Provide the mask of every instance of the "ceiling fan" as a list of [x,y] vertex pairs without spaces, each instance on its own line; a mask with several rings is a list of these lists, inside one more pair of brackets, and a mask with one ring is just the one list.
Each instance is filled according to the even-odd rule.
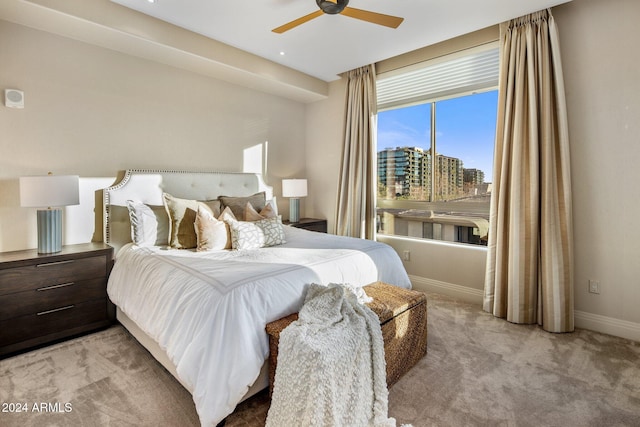
[[349,0],[316,0],[319,10],[304,16],[274,29],[271,31],[279,34],[283,33],[324,14],[341,14],[353,18],[392,28],[397,28],[403,22],[404,18],[397,17],[359,9],[347,7]]

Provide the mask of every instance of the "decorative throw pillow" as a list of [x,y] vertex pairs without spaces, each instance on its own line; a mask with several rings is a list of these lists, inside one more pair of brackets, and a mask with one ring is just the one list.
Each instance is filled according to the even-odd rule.
[[224,220],[229,226],[231,234],[232,248],[238,250],[256,249],[261,247],[265,244],[264,234],[260,228],[253,222],[238,221],[234,219],[228,218]]
[[183,249],[197,248],[197,238],[194,226],[197,212],[200,205],[210,211],[213,217],[217,215],[215,211],[219,212],[220,205],[218,200],[203,202],[195,200],[177,198],[167,193],[163,193],[163,198],[166,210],[170,220],[170,229],[168,243],[172,248]]
[[260,211],[265,207],[266,201],[266,196],[264,191],[246,197],[242,197],[220,196],[219,199],[224,207],[229,207],[233,213],[237,220],[244,221],[244,210],[248,201],[252,205],[255,210]]
[[218,219],[224,221],[233,220],[237,220],[237,219],[230,208],[229,207],[225,207],[221,214],[218,217]]
[[239,221],[228,218],[224,220],[229,226],[231,234],[232,248],[238,250],[254,249],[266,246],[272,246],[285,243],[285,235],[282,223],[280,217],[274,217],[260,220],[253,222]]
[[248,201],[245,207],[244,214],[245,221],[256,221],[267,218],[272,218],[278,216],[271,204],[268,202],[263,209],[259,212],[256,211]]
[[266,208],[266,205],[270,205],[274,212],[276,216],[278,215],[278,211],[277,202],[276,196],[273,196],[273,198],[269,200],[267,200],[265,206]]
[[139,246],[162,246],[167,244],[169,233],[169,219],[164,206],[157,206],[147,205],[141,202],[130,200],[126,201],[131,227],[131,237],[133,242]]
[[277,217],[268,218],[257,221],[255,223],[262,231],[264,235],[264,246],[273,246],[282,244],[286,243],[284,227],[281,220],[281,216],[275,216]]
[[237,221],[233,213],[229,207],[225,207],[218,219],[224,222],[227,235],[227,244],[225,245],[225,249],[232,249],[232,239],[229,221]]
[[199,205],[194,225],[197,238],[197,251],[201,251],[227,249],[231,247],[229,235],[228,226],[224,221],[216,219],[208,210]]
[[215,200],[211,200],[199,201],[208,207],[211,211],[214,217],[218,217],[221,213],[222,209],[222,206],[220,200],[216,199]]

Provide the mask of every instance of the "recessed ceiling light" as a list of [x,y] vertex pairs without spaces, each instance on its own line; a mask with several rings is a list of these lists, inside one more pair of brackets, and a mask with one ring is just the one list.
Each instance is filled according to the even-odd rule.
[[156,0],[146,0],[150,3],[155,3]]
[[280,51],[280,55],[283,56],[285,55],[285,52],[284,51]]

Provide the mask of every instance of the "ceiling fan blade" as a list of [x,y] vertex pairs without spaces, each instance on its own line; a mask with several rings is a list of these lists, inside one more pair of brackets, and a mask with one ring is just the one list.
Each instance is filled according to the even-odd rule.
[[315,18],[323,15],[324,14],[322,10],[318,10],[314,12],[292,21],[288,23],[274,29],[271,31],[276,33],[281,34]]
[[404,18],[392,16],[359,9],[349,7],[345,7],[341,14],[347,16],[357,19],[380,25],[386,26],[392,28],[396,28],[403,22]]

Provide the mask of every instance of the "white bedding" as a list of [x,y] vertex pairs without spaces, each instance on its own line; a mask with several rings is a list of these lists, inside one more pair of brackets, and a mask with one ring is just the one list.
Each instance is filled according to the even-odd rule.
[[122,248],[109,278],[108,293],[112,301],[142,329],[158,343],[175,365],[180,379],[191,391],[203,426],[214,426],[232,412],[251,384],[255,381],[268,354],[268,339],[264,329],[267,323],[300,310],[308,284],[348,283],[360,287],[378,280],[408,288],[412,285],[396,252],[385,244],[366,240],[342,237],[285,226],[287,244],[254,250],[198,252],[187,250],[174,250],[158,247],[140,247],[130,244]]

